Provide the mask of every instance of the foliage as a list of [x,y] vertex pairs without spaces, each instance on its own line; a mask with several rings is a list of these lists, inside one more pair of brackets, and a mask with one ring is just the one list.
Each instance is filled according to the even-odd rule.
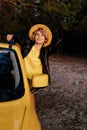
[[59,23],[57,24],[60,24],[64,30],[72,30],[77,27],[77,25],[81,24],[81,22],[87,14],[87,2],[84,0],[83,1],[79,0],[70,0],[72,1],[66,0],[39,0],[39,3],[35,2],[35,0],[1,0],[0,3],[0,33],[2,32],[4,33],[13,32],[11,33],[18,32],[18,33],[26,31],[29,27],[29,26],[33,25],[33,24],[41,21],[41,22],[45,21],[44,22],[51,25],[52,26],[55,24],[55,26],[55,31],[57,27],[56,26],[59,26],[56,24],[55,23],[59,21]]
[[81,20],[81,21],[78,26],[77,25],[76,31],[80,31],[78,32],[87,36],[87,16],[82,19],[84,20]]
[[82,8],[81,2],[78,2],[78,0],[65,2],[65,0],[64,2],[63,0],[59,2],[53,1],[49,4],[45,3],[45,8],[47,9],[52,13],[54,13],[61,16],[61,23],[63,27],[65,30],[71,29],[74,27],[72,26],[79,22],[78,19],[76,19],[78,13]]

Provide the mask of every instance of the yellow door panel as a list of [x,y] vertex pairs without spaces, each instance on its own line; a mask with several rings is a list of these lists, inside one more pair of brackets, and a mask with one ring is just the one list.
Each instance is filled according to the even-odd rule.
[[15,102],[15,100],[13,104],[12,102],[8,103],[7,102],[5,103],[0,103],[3,105],[0,105],[0,130],[20,130],[22,126],[23,118],[24,118],[25,108],[24,104],[23,104],[20,102]]

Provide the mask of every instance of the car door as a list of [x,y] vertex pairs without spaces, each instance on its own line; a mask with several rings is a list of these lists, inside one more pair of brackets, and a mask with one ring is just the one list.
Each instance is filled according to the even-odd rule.
[[23,102],[24,91],[24,87],[22,74],[19,62],[16,55],[15,51],[13,51],[9,49],[0,48],[0,129],[3,130],[20,130],[22,127],[23,119],[26,107]]

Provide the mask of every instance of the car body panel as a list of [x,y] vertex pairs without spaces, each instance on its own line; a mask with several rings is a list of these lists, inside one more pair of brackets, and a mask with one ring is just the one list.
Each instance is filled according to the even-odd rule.
[[21,127],[22,124],[25,111],[25,109],[26,109],[24,105],[18,101],[19,102],[16,101],[12,102],[12,101],[8,103],[1,103],[0,106],[0,130],[2,127],[3,130],[7,129],[12,130],[20,130],[22,126]]
[[0,102],[0,130],[41,130],[41,125],[39,120],[35,109],[35,105],[34,94],[31,93],[29,84],[27,79],[27,75],[25,69],[23,59],[21,54],[20,45],[18,44],[10,46],[9,45],[9,44],[4,43],[0,43],[0,48],[9,48],[15,50],[17,54],[20,65],[21,70],[23,78],[24,88],[25,92],[24,90],[24,95],[21,97],[17,99],[12,100],[10,101]]

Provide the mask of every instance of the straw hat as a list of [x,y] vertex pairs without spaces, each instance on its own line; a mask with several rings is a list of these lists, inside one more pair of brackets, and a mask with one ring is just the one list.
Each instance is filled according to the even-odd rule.
[[32,26],[30,30],[29,31],[29,37],[32,41],[33,40],[32,37],[33,32],[39,29],[39,28],[43,28],[46,32],[48,36],[48,40],[47,43],[45,43],[43,47],[45,47],[49,45],[50,45],[52,38],[52,33],[50,29],[45,25],[41,24],[37,24],[33,26]]

